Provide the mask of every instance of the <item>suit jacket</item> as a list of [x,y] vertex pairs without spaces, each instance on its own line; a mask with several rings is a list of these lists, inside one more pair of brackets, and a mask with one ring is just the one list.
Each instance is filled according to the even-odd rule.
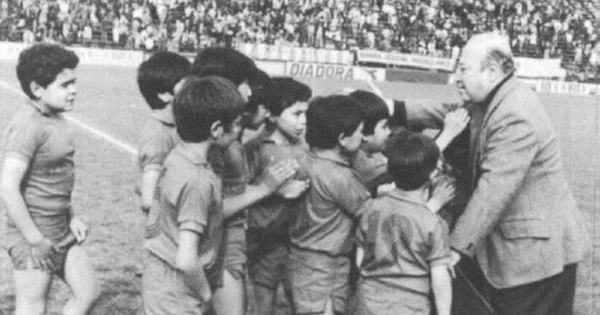
[[469,149],[470,181],[471,196],[451,235],[451,246],[465,255],[475,256],[484,274],[491,285],[497,288],[508,288],[537,281],[561,273],[564,265],[580,262],[591,246],[582,217],[569,187],[562,164],[557,137],[543,106],[534,91],[513,77],[502,83],[486,107],[479,106],[473,111],[470,126],[471,139]]

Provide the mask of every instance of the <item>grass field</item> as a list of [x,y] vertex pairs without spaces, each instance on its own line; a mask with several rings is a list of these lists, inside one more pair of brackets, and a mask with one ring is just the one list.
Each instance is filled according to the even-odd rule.
[[[135,314],[140,304],[140,279],[136,277],[136,271],[141,260],[142,246],[143,217],[135,205],[134,194],[135,166],[133,154],[80,127],[77,138],[76,171],[76,186],[73,203],[76,212],[86,218],[92,227],[92,233],[85,245],[100,279],[102,294],[93,314],[120,315]],[[600,200],[600,135],[600,97],[584,97],[553,95],[540,95],[560,135],[565,164],[571,184],[579,204],[588,217],[586,229],[593,233],[594,253],[579,267],[576,314],[597,314],[600,307],[600,263],[600,212],[594,211]],[[82,124],[93,128],[134,147],[149,110],[139,95],[135,82],[135,72],[134,68],[81,66],[79,70],[78,83],[79,94],[75,109],[70,115]],[[15,73],[14,63],[0,62],[0,128],[3,129],[24,102]],[[458,95],[450,87],[396,83],[377,83],[378,88],[387,96],[401,98],[435,99],[440,100],[458,99]],[[0,314],[12,314],[14,307],[14,291],[9,260],[5,252],[0,251]],[[311,79],[305,81],[313,87],[315,95],[326,94],[348,86],[369,89],[369,85],[364,82],[347,82]],[[48,314],[58,314],[68,295],[68,288],[61,282],[56,280],[51,292],[51,302]],[[287,314],[285,309],[281,308],[278,314]],[[4,209],[0,217],[4,220]]]

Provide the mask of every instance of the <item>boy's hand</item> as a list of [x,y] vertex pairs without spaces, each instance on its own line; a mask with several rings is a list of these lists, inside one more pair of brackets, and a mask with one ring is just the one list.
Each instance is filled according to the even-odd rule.
[[210,301],[212,297],[212,292],[210,288],[210,286],[206,285],[207,286],[203,286],[199,293],[200,298],[203,303],[204,304]]
[[450,139],[453,139],[463,131],[467,125],[470,119],[469,112],[464,108],[460,107],[446,114],[444,121],[443,133],[444,131]]
[[70,228],[76,239],[78,243],[79,244],[83,243],[86,239],[88,234],[88,228],[86,224],[78,218],[74,217],[73,219],[72,217],[70,224]]
[[433,183],[432,188],[432,194],[430,199],[430,203],[437,206],[435,212],[439,211],[442,207],[455,197],[455,182],[448,177],[440,178],[440,179]]
[[461,102],[459,103],[460,102],[444,103],[446,102],[442,103],[442,107],[448,112],[451,112],[456,110],[465,106],[465,104]]
[[285,199],[295,199],[302,195],[310,185],[310,181],[308,180],[290,180],[278,189],[277,194]]
[[176,266],[178,270],[182,272],[184,277],[184,281],[198,296],[202,303],[207,303],[212,297],[212,292],[208,283],[204,269],[204,265],[198,261],[186,261],[180,254],[176,259]]
[[278,162],[268,167],[263,174],[262,183],[264,185],[271,191],[275,191],[276,190],[289,179],[294,176],[299,167],[298,162],[294,159],[290,159]]
[[460,261],[461,257],[460,253],[454,250],[451,250],[451,263],[449,267],[449,271],[451,276],[453,279],[456,278],[456,273],[455,268],[459,261]]
[[54,269],[54,264],[51,258],[53,254],[54,254],[56,250],[54,244],[49,240],[44,237],[41,241],[33,244],[30,244],[31,254],[33,260],[33,264],[40,267],[43,270],[47,270],[49,271]]
[[395,189],[396,187],[394,183],[389,183],[387,184],[383,184],[378,186],[377,189],[377,195],[383,194],[387,192],[389,192]]

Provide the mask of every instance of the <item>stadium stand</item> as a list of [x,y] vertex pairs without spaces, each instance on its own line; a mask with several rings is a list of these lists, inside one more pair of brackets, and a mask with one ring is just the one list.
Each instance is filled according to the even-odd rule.
[[598,61],[592,54],[600,54],[600,44],[598,37],[600,30],[600,0],[347,0],[86,0],[0,0],[0,40],[31,42],[51,39],[70,45],[148,50],[165,49],[184,52],[215,45],[231,46],[241,42],[348,50],[369,49],[444,57],[454,57],[472,34],[485,31],[497,30],[510,35],[513,50],[517,56],[536,58],[562,58],[563,65],[571,75],[569,79],[584,80],[597,77]]

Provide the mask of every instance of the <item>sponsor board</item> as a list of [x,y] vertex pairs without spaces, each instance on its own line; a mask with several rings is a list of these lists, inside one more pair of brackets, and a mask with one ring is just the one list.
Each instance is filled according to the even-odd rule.
[[236,49],[253,59],[260,60],[292,61],[297,62],[319,63],[352,65],[354,61],[354,57],[352,53],[348,51],[338,50],[320,49],[305,47],[275,46],[260,44],[241,43],[236,45]]
[[382,64],[429,69],[435,69],[447,71],[453,71],[454,65],[454,60],[449,58],[441,58],[428,56],[409,54],[393,53],[389,53],[377,51],[363,50],[357,52],[357,61],[361,62],[378,63]]
[[290,76],[317,78],[323,78],[341,80],[362,80],[385,81],[385,69],[373,68],[365,68],[349,66],[325,64],[311,63],[287,62],[286,65],[286,74]]
[[564,94],[584,96],[595,95],[600,95],[600,86],[595,84],[582,83],[576,82],[569,82],[549,80],[528,80],[526,79],[522,81],[531,85],[534,90],[540,93],[555,94]]
[[85,48],[75,47],[73,48],[69,48],[77,54],[80,59],[82,64],[102,65],[119,66],[138,66],[144,61],[144,52],[140,51],[123,50],[101,49]]
[[561,59],[541,59],[517,57],[515,60],[515,67],[517,70],[516,75],[521,78],[532,78],[549,79],[553,78],[564,79],[566,76],[566,70],[561,67]]
[[438,84],[448,84],[450,75],[447,73],[440,73],[433,71],[414,70],[408,69],[386,69],[385,74],[385,81],[394,82],[410,82],[415,83]]

